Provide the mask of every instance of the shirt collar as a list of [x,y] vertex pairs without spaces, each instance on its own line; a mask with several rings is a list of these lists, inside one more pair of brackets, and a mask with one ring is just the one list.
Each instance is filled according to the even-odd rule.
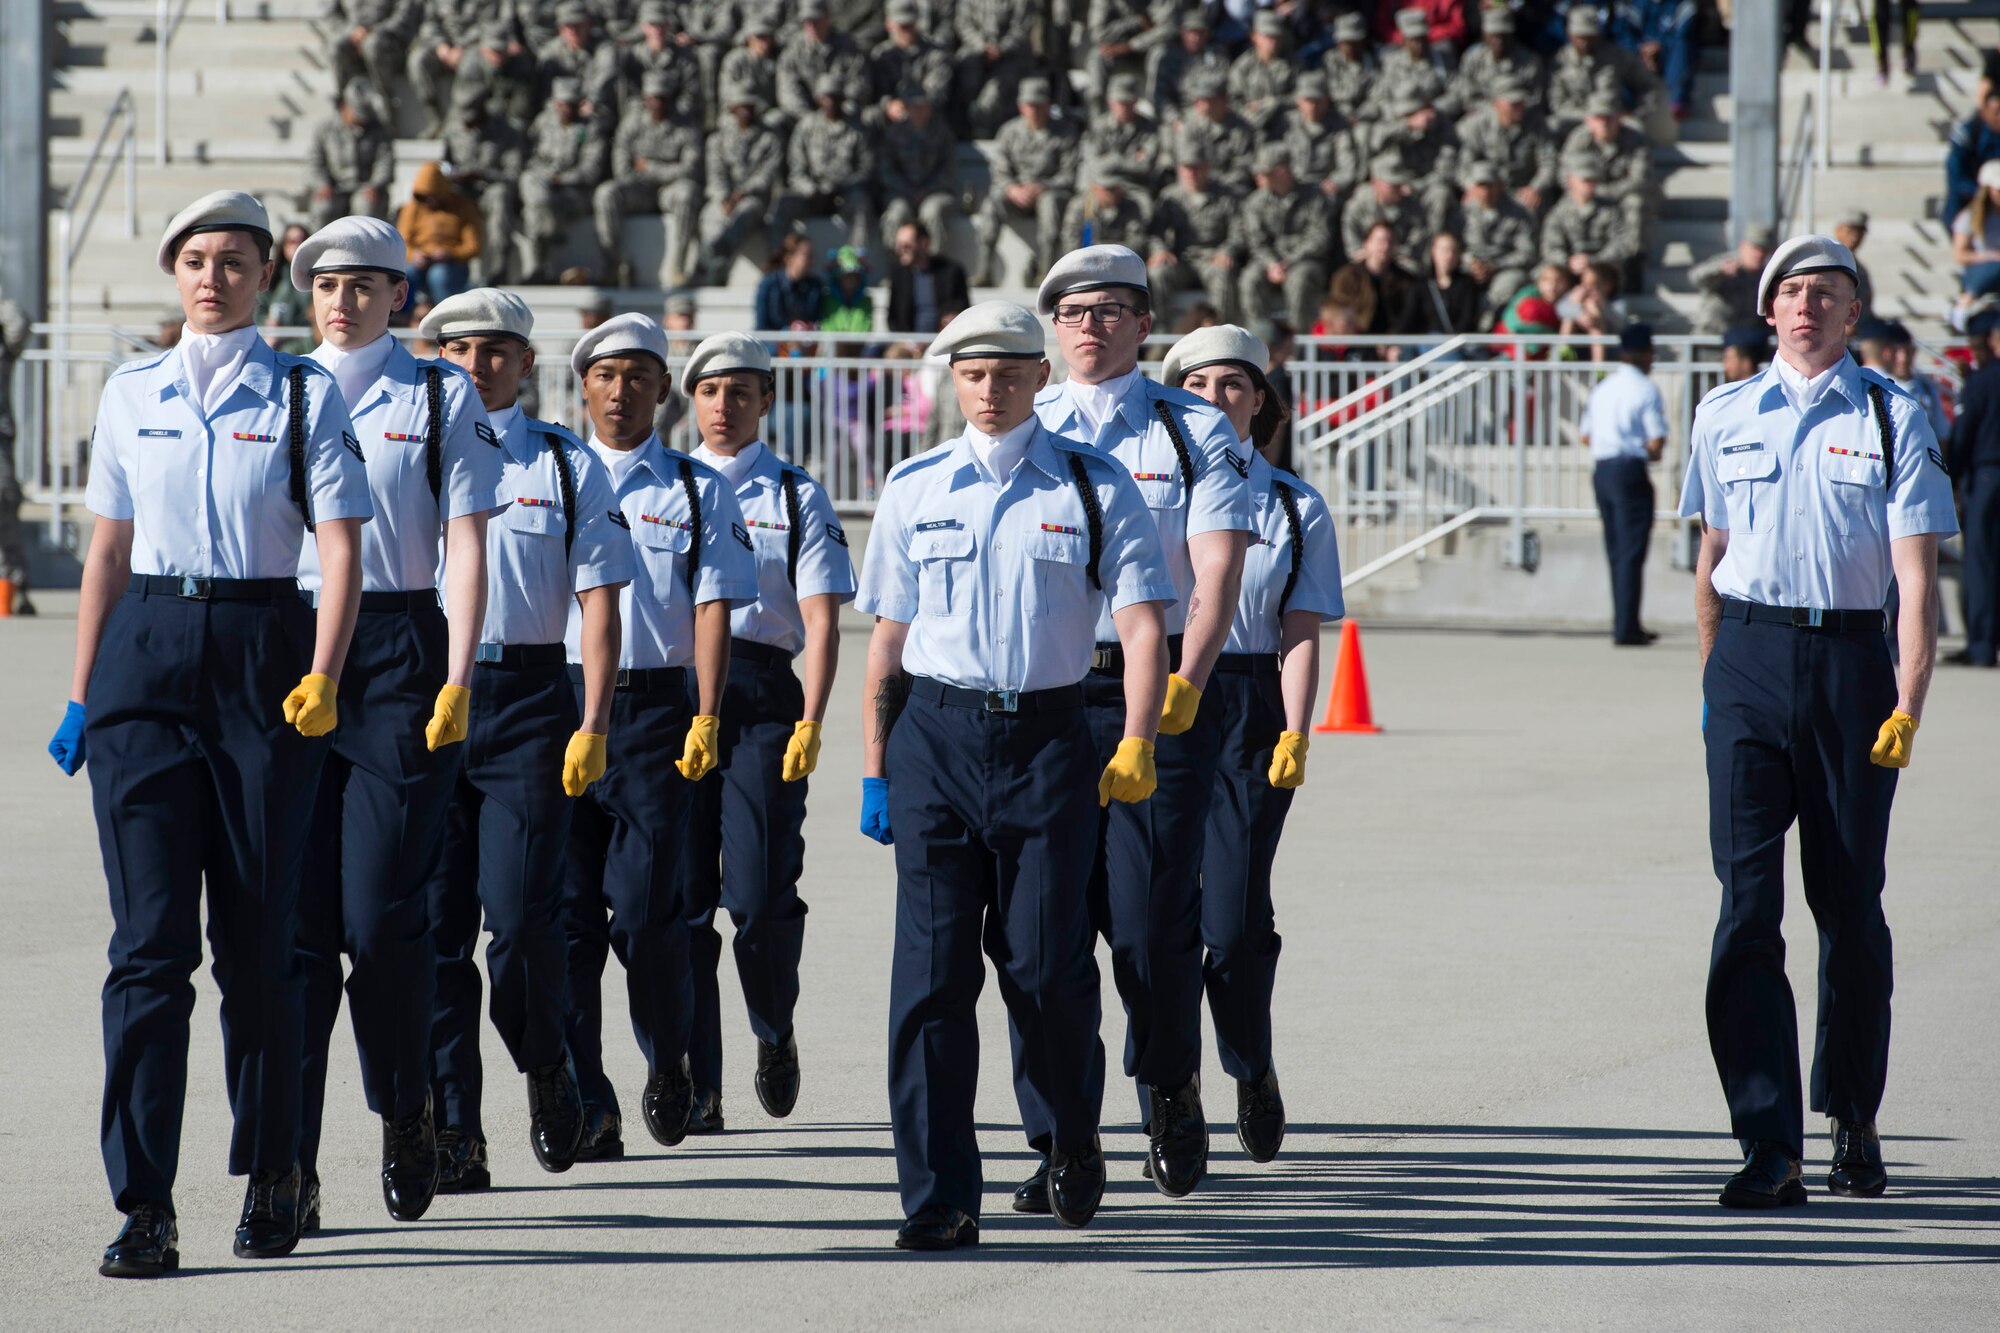
[[[1039,417],[1031,416],[1029,420],[1016,427],[1015,431],[1032,431],[1027,437],[1021,465],[1033,465],[1051,479],[1060,482],[1068,476],[1059,459],[1054,436],[1040,421]],[[957,462],[954,483],[977,478],[992,479],[975,441],[990,439],[968,425],[964,433],[951,444]],[[1015,433],[1011,431],[999,438],[1005,439]],[[1020,465],[1016,466],[1014,475],[1019,475]]]
[[725,456],[710,449],[704,444],[697,444],[691,456],[715,469],[723,475],[734,490],[749,482],[769,482],[777,480],[777,468],[765,466],[766,460],[771,458],[770,451],[764,447],[761,441],[753,441],[733,456]]
[[351,415],[358,414],[362,408],[372,403],[381,379],[386,376],[399,345],[393,334],[386,333],[360,348],[344,349],[324,341],[310,353],[310,358],[329,371],[336,380]]
[[669,451],[660,440],[657,432],[651,433],[644,442],[631,451],[617,451],[608,446],[593,432],[589,442],[592,449],[600,454],[627,452],[632,462],[626,476],[640,468],[648,470],[660,485],[678,481],[678,474],[667,467]]
[[[188,355],[200,345],[212,363],[232,358],[240,350],[242,359],[232,368],[238,383],[245,383],[268,399],[273,396],[273,366],[275,355],[252,324],[214,335],[195,334],[184,326],[182,341],[156,364],[149,378],[149,388],[157,395],[163,395],[166,389],[185,385],[192,391],[195,377],[188,364]],[[204,411],[200,395],[189,394],[198,414]]]
[[1850,355],[1845,355],[1831,367],[1809,380],[1780,354],[1774,357],[1764,373],[1766,379],[1765,402],[1773,392],[1802,414],[1818,406],[1829,392],[1839,391],[1852,405],[1861,406],[1865,403],[1865,389],[1858,366]]

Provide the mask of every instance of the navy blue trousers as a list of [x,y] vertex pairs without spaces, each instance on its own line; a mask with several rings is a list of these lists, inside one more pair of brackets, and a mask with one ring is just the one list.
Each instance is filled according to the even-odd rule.
[[1802,1156],[1803,1132],[1797,1022],[1781,930],[1785,833],[1797,821],[1805,896],[1817,925],[1820,957],[1817,1031],[1811,1081],[1812,1109],[1848,1120],[1872,1121],[1884,1092],[1890,1031],[1892,940],[1882,909],[1887,834],[1898,772],[1869,763],[1869,752],[1898,695],[1886,641],[1879,630],[1840,633],[1745,621],[1725,614],[1703,676],[1711,845],[1722,897],[1706,995],[1706,1016],[1712,1051],[1728,1102],[1733,1131],[1744,1147],[1771,1140]]
[[1294,792],[1273,787],[1268,778],[1274,747],[1285,726],[1278,663],[1275,655],[1225,655],[1219,662],[1201,707],[1220,705],[1226,723],[1208,816],[1201,880],[1201,924],[1206,953],[1203,974],[1221,1064],[1232,1078],[1249,1083],[1262,1079],[1272,1063],[1272,995],[1282,941],[1275,928],[1271,869]]
[[444,849],[430,887],[431,928],[437,965],[431,1029],[432,1089],[439,1123],[481,1136],[482,1067],[479,1050],[480,975],[474,957],[482,916],[491,935],[487,951],[492,1021],[519,1071],[563,1060],[568,990],[563,916],[563,861],[574,803],[560,785],[564,751],[579,722],[575,697],[560,664],[525,669],[481,663],[474,668],[470,716],[462,770],[447,815]]
[[171,1205],[182,1128],[194,970],[200,965],[204,886],[233,1129],[227,1161],[231,1174],[286,1169],[298,1159],[304,985],[297,957],[295,911],[315,787],[330,744],[301,737],[282,717],[281,701],[311,667],[314,614],[296,595],[268,602],[196,601],[129,593],[111,610],[90,680],[86,729],[89,774],[113,922],[102,1008],[106,1069],[100,1138],[109,1184],[121,1211],[147,1201]]
[[713,922],[718,908],[727,909],[734,926],[732,950],[752,1032],[758,1040],[779,1045],[792,1031],[807,906],[797,895],[803,865],[807,778],[791,784],[782,781],[782,758],[803,708],[802,687],[788,664],[770,664],[733,656],[721,710],[721,767],[694,786],[683,865],[694,995],[690,1064],[695,1084],[720,1091],[723,1066],[721,1006],[718,974],[722,940]]
[[1962,577],[1965,607],[1968,654],[1973,662],[1991,666],[1996,661],[1996,645],[2000,643],[2000,466],[1978,466],[1961,491],[1964,519],[1964,560]]
[[631,1025],[650,1071],[678,1065],[688,1050],[693,1001],[679,864],[693,787],[673,765],[683,754],[690,718],[689,684],[683,672],[681,682],[664,689],[619,688],[614,694],[606,773],[576,803],[567,849],[564,916],[571,1000],[566,1034],[584,1102],[618,1110],[615,1091],[603,1068],[601,980],[608,954],[614,952],[625,970]]
[[886,755],[897,880],[896,926],[890,997],[888,1087],[901,1197],[906,1217],[935,1205],[979,1216],[984,1181],[973,1119],[980,1050],[975,1006],[984,982],[981,946],[993,962],[1012,1030],[1016,1094],[1060,1149],[1076,1152],[1095,1144],[1102,1108],[1104,1057],[1099,1039],[1100,985],[1086,895],[1093,851],[1099,766],[1079,708],[1001,715],[913,697],[891,733]]
[[1655,509],[1655,492],[1643,458],[1618,458],[1597,461],[1592,477],[1602,523],[1604,543],[1610,569],[1614,614],[1613,639],[1633,642],[1643,637],[1644,629],[1640,615],[1644,566]]
[[340,724],[332,734],[333,750],[321,778],[299,910],[301,964],[307,981],[301,1164],[310,1173],[316,1170],[330,1045],[341,1001],[343,949],[352,961],[346,985],[367,1106],[377,1115],[400,1118],[422,1111],[429,1092],[430,1028],[435,972],[428,908],[428,885],[440,854],[446,814],[462,760],[462,744],[429,752],[423,734],[447,674],[447,629],[443,612],[434,605],[410,610],[361,612],[340,679]]

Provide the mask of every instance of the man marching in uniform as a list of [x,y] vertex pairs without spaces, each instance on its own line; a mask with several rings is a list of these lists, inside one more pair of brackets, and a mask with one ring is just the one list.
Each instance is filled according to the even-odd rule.
[[[1038,293],[1038,312],[1053,319],[1070,378],[1039,393],[1035,408],[1047,429],[1111,455],[1131,473],[1155,521],[1178,601],[1165,611],[1171,674],[1159,727],[1159,790],[1149,803],[1112,807],[1102,821],[1091,898],[1093,924],[1111,945],[1114,978],[1129,1018],[1124,1069],[1137,1081],[1142,1118],[1149,1136],[1147,1169],[1159,1190],[1176,1198],[1191,1192],[1205,1172],[1208,1140],[1199,1087],[1202,956],[1199,879],[1205,825],[1224,730],[1220,707],[1199,708],[1213,665],[1229,637],[1251,525],[1248,456],[1224,416],[1192,394],[1160,385],[1139,373],[1138,354],[1152,327],[1145,261],[1125,246],[1095,245],[1070,252],[1051,269]],[[1092,670],[1084,685],[1088,725],[1104,760],[1119,746],[1127,707],[1123,660],[1108,612],[1099,616]],[[1029,1143],[1046,1154],[1050,1127],[1036,1112],[1031,1090],[1016,1079]],[[1045,1163],[1016,1193],[1017,1211],[1046,1212]]]
[[[1782,933],[1784,835],[1798,822],[1804,890],[1819,932],[1820,990],[1810,1105],[1833,1119],[1830,1192],[1880,1195],[1887,1181],[1874,1118],[1885,1087],[1890,1026],[1891,942],[1881,903],[1890,812],[1899,770],[1907,765],[1933,668],[1936,642],[1936,562],[1939,537],[1957,531],[1947,474],[1922,408],[1882,375],[1856,366],[1845,345],[1861,313],[1853,252],[1833,239],[1809,234],[1779,245],[1760,276],[1757,307],[1776,329],[1779,352],[1765,372],[1708,393],[1696,413],[1681,513],[1704,520],[1695,580],[1713,859],[1723,892],[1705,1003],[1710,1043],[1746,1162],[1719,1196],[1724,1207],[1771,1208],[1803,1204],[1803,1124],[1796,1019]],[[1899,593],[1896,658],[1892,658],[1882,610],[1892,577]]]
[[[694,786],[717,765],[721,702],[729,667],[731,607],[755,600],[758,576],[742,514],[722,474],[661,444],[652,423],[671,390],[666,334],[650,317],[627,313],[606,321],[580,339],[571,356],[593,430],[590,449],[611,473],[615,508],[635,553],[635,577],[620,597],[624,636],[612,706],[613,738],[603,779],[578,805],[569,840],[565,896],[571,1002],[567,1031],[585,1108],[580,1160],[623,1156],[619,1102],[602,1064],[600,983],[607,952],[614,950],[625,969],[632,1028],[649,1068],[640,1106],[648,1131],[662,1145],[677,1145],[686,1134],[693,1103],[687,1055],[694,1009],[680,864]],[[574,665],[581,642],[581,620],[572,614],[569,640]]]
[[[174,1189],[186,1088],[189,1032],[206,897],[233,1131],[227,1169],[250,1178],[233,1248],[240,1258],[280,1257],[296,1248],[301,1220],[300,1097],[303,997],[295,913],[316,785],[330,745],[316,740],[337,726],[336,693],[361,590],[361,525],[371,514],[368,480],[334,379],[309,360],[272,352],[254,328],[256,300],[273,279],[271,222],[254,197],[228,190],[200,198],[168,223],[157,263],[178,284],[186,325],[174,350],[120,367],[107,383],[94,429],[86,504],[97,517],[84,566],[70,704],[48,749],[69,775],[87,760],[114,925],[102,1001],[106,1067],[100,1135],[108,1179],[125,1223],[98,1268],[107,1277],[153,1277],[179,1268]],[[316,524],[322,578],[317,615],[300,596],[296,576],[304,533]]]
[[[302,1110],[303,1232],[319,1225],[320,1184],[317,1166],[329,1047],[340,1004],[343,948],[353,961],[347,984],[367,1103],[383,1120],[381,1187],[390,1216],[403,1222],[423,1217],[436,1191],[438,1167],[429,1085],[429,1025],[435,962],[429,941],[426,887],[441,844],[445,814],[459,769],[476,635],[486,593],[485,532],[502,474],[497,441],[468,378],[454,368],[416,360],[387,329],[407,295],[405,242],[387,221],[358,216],[339,219],[300,245],[291,264],[290,282],[310,299],[325,341],[311,355],[338,384],[367,468],[375,517],[362,534],[363,593],[345,668],[347,724],[336,732],[320,786],[299,914],[306,1001]],[[308,542],[301,568],[305,586],[318,588],[316,549]],[[445,609],[438,607],[437,584],[441,541],[446,559]]]
[[[1098,972],[1086,896],[1096,836],[1091,804],[1142,802],[1154,792],[1153,744],[1166,673],[1162,607],[1174,596],[1155,526],[1134,483],[1114,459],[1050,431],[1035,417],[1032,400],[1049,376],[1042,325],[1026,308],[995,300],[963,311],[931,345],[929,355],[949,358],[967,433],[896,467],[881,494],[857,607],[876,617],[867,664],[862,831],[896,850],[898,897],[890,1008],[889,1091],[904,1221],[895,1244],[906,1250],[939,1250],[977,1243],[982,1177],[974,1120],[982,941],[993,960],[1013,1028],[1017,1095],[1040,1124],[1048,1206],[1066,1226],[1086,1225],[1102,1197],[1105,1165],[1098,1138],[1103,1079]],[[1096,624],[1108,617],[1123,653],[1121,738],[1105,763],[1082,712]]]
[[[719,769],[695,785],[683,867],[693,969],[694,1017],[690,1055],[695,1104],[689,1132],[721,1132],[722,1042],[718,970],[721,942],[713,923],[718,906],[727,908],[735,925],[733,954],[758,1052],[754,1087],[767,1114],[783,1119],[795,1105],[801,1076],[793,1026],[806,907],[797,892],[805,858],[802,834],[808,778],[817,764],[822,719],[838,665],[838,607],[855,596],[855,574],[845,537],[827,495],[803,470],[783,462],[760,440],[759,427],[774,401],[771,359],[764,344],[741,333],[711,336],[695,348],[680,378],[702,442],[692,456],[721,473],[734,490],[755,552],[759,595],[731,613],[730,673],[724,694]],[[803,684],[791,667],[802,658]]]
[[[525,417],[517,403],[520,386],[533,374],[532,313],[519,296],[483,287],[435,306],[419,331],[472,378],[498,442],[503,469],[498,495],[509,506],[486,529],[486,609],[472,672],[463,766],[449,810],[443,853],[429,888],[437,973],[431,1025],[432,1091],[439,1128],[440,1193],[484,1189],[491,1174],[480,1116],[483,1074],[478,1050],[480,978],[473,956],[484,911],[494,1026],[528,1085],[531,1148],[543,1168],[561,1172],[573,1161],[581,1135],[581,1104],[565,1047],[566,948],[561,915],[564,859],[574,799],[602,775],[619,641],[618,590],[633,577],[631,546],[618,521],[608,473],[583,444],[562,427]],[[581,703],[565,674],[565,631],[573,604],[579,608],[583,687]]]

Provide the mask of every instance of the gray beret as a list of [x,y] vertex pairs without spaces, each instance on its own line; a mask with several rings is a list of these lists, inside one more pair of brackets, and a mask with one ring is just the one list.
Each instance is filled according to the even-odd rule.
[[435,306],[420,324],[419,331],[423,337],[440,344],[455,338],[482,336],[501,336],[527,341],[533,331],[534,315],[526,301],[513,293],[490,287],[481,287],[453,296]]
[[1284,19],[1272,10],[1266,9],[1259,9],[1253,18],[1252,27],[1253,34],[1282,37],[1288,33]]
[[1050,315],[1061,296],[1113,287],[1127,287],[1143,292],[1150,291],[1145,260],[1129,247],[1116,244],[1097,244],[1073,250],[1059,258],[1047,274],[1038,291],[1036,309],[1039,314]]
[[704,340],[695,348],[682,372],[679,386],[683,394],[692,396],[695,386],[701,379],[736,372],[748,372],[769,376],[772,372],[771,356],[765,344],[740,332],[728,332],[714,335]]
[[292,259],[290,273],[292,283],[299,291],[310,291],[314,274],[343,271],[380,271],[404,279],[408,269],[407,246],[399,230],[385,220],[361,215],[351,215],[337,219],[302,242]]
[[642,354],[655,358],[664,369],[668,359],[668,344],[665,332],[657,322],[642,314],[630,312],[614,316],[585,333],[573,349],[571,360],[573,372],[580,378],[593,362],[610,357]]
[[1429,19],[1426,11],[1418,7],[1406,7],[1395,12],[1395,25],[1399,33],[1405,37],[1429,37]]
[[570,77],[558,77],[551,81],[551,101],[577,104],[582,101],[582,85],[580,80]]
[[1048,105],[1052,100],[1050,85],[1048,79],[1037,77],[1023,78],[1018,87],[1016,102],[1024,104]]
[[1319,70],[1310,70],[1299,73],[1294,86],[1294,98],[1299,99],[1314,99],[1323,100],[1329,98],[1329,85],[1324,72]]
[[1369,36],[1365,17],[1357,13],[1348,12],[1340,14],[1336,19],[1334,26],[1334,37],[1337,42],[1365,42]]
[[1595,9],[1579,3],[1568,12],[1566,32],[1570,36],[1596,36],[1602,31],[1599,16]]
[[1512,11],[1504,8],[1482,9],[1479,20],[1482,33],[1498,35],[1513,35],[1516,30],[1516,21]]
[[1757,314],[1770,317],[1775,290],[1786,277],[1819,272],[1834,271],[1843,272],[1858,282],[1857,264],[1852,251],[1835,239],[1822,235],[1806,235],[1789,239],[1773,251],[1759,280],[1757,296]]
[[1025,307],[1011,301],[991,300],[974,304],[956,316],[935,338],[926,352],[928,357],[941,357],[954,362],[961,359],[992,358],[1041,360],[1046,356],[1046,333],[1039,319]]
[[1188,374],[1198,369],[1221,363],[1238,364],[1249,370],[1258,387],[1268,392],[1266,373],[1270,358],[1267,343],[1241,326],[1224,324],[1197,329],[1177,341],[1165,355],[1161,379],[1171,387],[1180,387]]
[[162,235],[157,254],[157,263],[163,273],[173,275],[175,255],[182,241],[194,233],[245,230],[268,244],[273,240],[270,219],[264,207],[255,197],[241,191],[223,190],[204,195],[172,217]]

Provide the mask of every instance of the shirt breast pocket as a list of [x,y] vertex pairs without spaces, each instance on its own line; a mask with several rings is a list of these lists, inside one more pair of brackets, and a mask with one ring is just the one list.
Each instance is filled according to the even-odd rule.
[[934,617],[959,617],[969,614],[973,596],[973,560],[975,544],[970,530],[959,528],[917,532],[911,538],[908,555],[919,564],[919,614]]
[[1186,501],[1186,491],[1179,473],[1154,474],[1150,473],[1135,474],[1135,481],[1148,508],[1155,511],[1171,511],[1181,509]]
[[1764,449],[1723,455],[1718,464],[1719,479],[1724,488],[1730,532],[1764,532],[1771,526],[1777,505],[1777,480],[1781,464],[1775,451]]
[[562,538],[565,530],[559,503],[537,504],[530,498],[518,498],[497,519],[508,535],[512,563],[518,571],[521,587],[537,589],[551,585],[564,586],[568,582],[563,576],[567,559]]
[[645,567],[657,600],[666,602],[680,577],[679,568],[691,548],[692,534],[688,529],[643,520],[635,526],[634,539],[641,563]]
[[1032,565],[1027,590],[1028,611],[1032,619],[1057,618],[1092,614],[1088,569],[1089,559],[1087,535],[1041,532],[1032,535],[1025,544]]
[[1826,454],[1823,460],[1822,475],[1828,482],[1836,520],[1843,531],[1872,530],[1876,527],[1875,515],[1886,513],[1887,468],[1885,461],[1863,457]]

